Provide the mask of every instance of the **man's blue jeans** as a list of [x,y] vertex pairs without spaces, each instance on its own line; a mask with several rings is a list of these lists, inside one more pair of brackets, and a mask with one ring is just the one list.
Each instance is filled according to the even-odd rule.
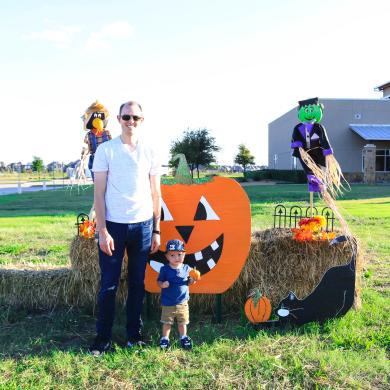
[[106,221],[107,230],[114,240],[114,250],[112,256],[109,256],[99,249],[99,259],[101,274],[101,284],[98,299],[98,317],[96,326],[97,334],[103,338],[110,339],[115,315],[115,299],[120,277],[123,258],[125,249],[127,250],[128,260],[128,286],[127,309],[127,336],[130,338],[139,336],[142,325],[141,314],[144,296],[145,292],[144,287],[144,281],[146,265],[151,246],[151,242],[153,222],[152,219],[146,221],[132,224],[123,224]]

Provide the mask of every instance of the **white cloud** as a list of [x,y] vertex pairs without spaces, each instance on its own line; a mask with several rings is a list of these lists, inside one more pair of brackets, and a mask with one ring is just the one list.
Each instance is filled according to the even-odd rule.
[[132,34],[134,30],[133,26],[126,22],[117,21],[109,24],[104,25],[99,31],[91,32],[86,42],[86,49],[97,49],[108,48],[113,40],[121,39],[122,40],[128,39]]
[[46,41],[51,43],[60,48],[64,48],[68,47],[71,42],[76,34],[82,31],[85,28],[82,26],[64,26],[57,29],[50,29],[38,32],[32,32],[23,36],[24,39],[29,40],[33,40]]
[[[120,21],[116,21],[102,26],[99,30],[90,32],[85,41],[85,47],[92,50],[106,48],[110,47],[112,42],[116,40],[126,40],[131,36],[134,30],[133,26],[126,22]],[[27,40],[36,41],[48,42],[59,48],[67,48],[75,41],[77,34],[86,29],[86,26],[62,26],[58,28],[53,28],[42,30],[44,31],[33,32],[23,35],[23,39]]]

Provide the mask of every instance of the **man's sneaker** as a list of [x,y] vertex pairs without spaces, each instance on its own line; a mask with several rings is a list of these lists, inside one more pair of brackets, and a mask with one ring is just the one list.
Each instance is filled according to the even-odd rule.
[[108,339],[102,338],[102,337],[98,335],[95,339],[92,345],[90,346],[89,351],[93,356],[99,356],[103,354],[111,349],[111,341]]
[[134,347],[141,347],[141,348],[146,346],[146,344],[142,339],[141,335],[135,335],[137,336],[130,337],[127,342],[127,347],[131,348]]
[[160,340],[160,344],[159,344],[161,349],[163,350],[167,350],[170,346],[170,344],[169,339],[161,338]]
[[181,347],[186,350],[191,350],[192,348],[192,341],[189,336],[184,336],[186,337],[181,338],[180,343],[181,341]]

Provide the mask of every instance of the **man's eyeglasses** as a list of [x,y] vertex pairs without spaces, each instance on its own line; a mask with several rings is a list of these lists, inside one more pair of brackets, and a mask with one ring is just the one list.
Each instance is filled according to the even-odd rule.
[[124,121],[129,121],[132,117],[135,122],[140,120],[143,119],[143,118],[139,116],[133,115],[131,115],[125,114],[121,116],[121,119]]

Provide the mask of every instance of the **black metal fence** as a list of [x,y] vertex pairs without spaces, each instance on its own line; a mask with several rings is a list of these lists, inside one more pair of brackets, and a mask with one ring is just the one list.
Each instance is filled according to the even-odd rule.
[[273,216],[274,218],[274,228],[295,228],[298,226],[300,219],[311,217],[311,209],[314,215],[321,215],[325,217],[326,223],[325,230],[328,232],[334,230],[335,219],[333,211],[329,207],[325,207],[321,209],[319,214],[317,207],[310,208],[310,207],[303,208],[295,205],[288,208],[280,204],[275,207]]

